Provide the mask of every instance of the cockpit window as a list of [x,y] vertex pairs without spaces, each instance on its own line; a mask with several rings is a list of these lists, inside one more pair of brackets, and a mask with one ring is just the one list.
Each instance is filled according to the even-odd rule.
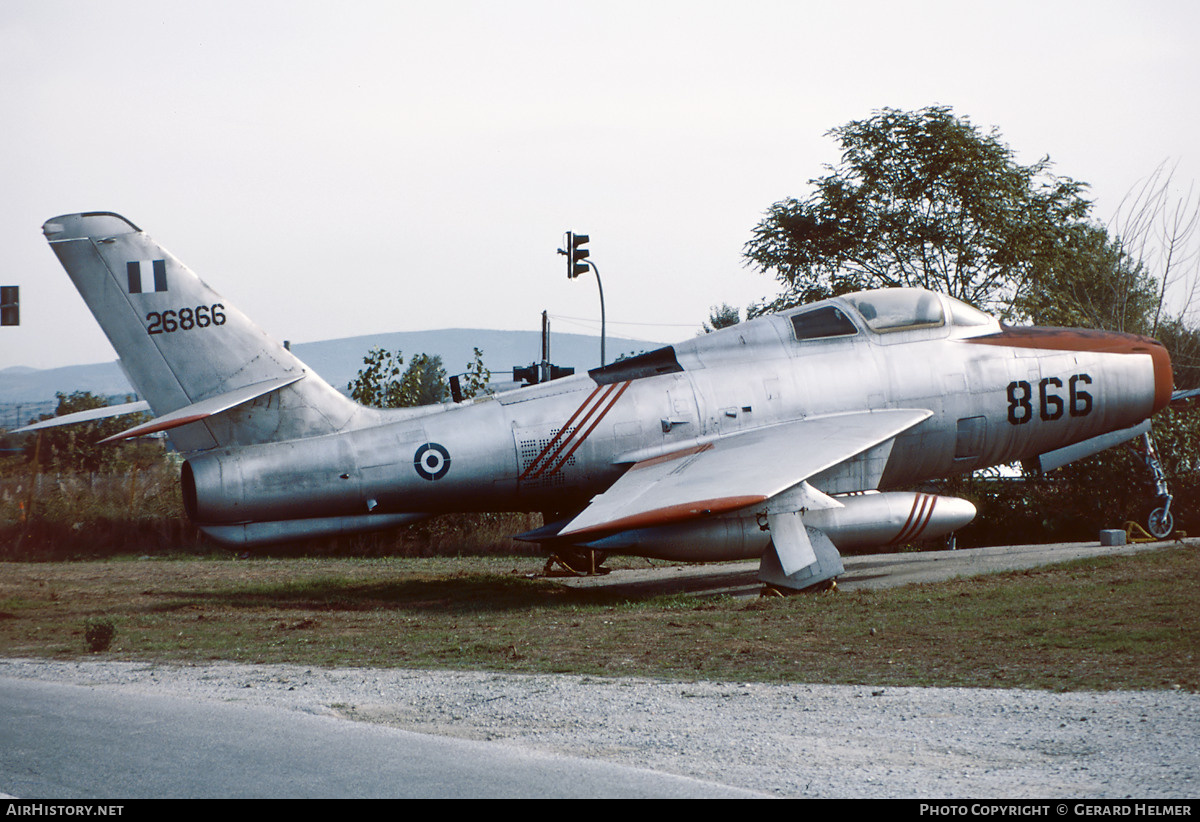
[[932,292],[921,289],[885,289],[848,295],[846,299],[858,310],[871,330],[882,333],[941,326],[945,324],[945,317],[939,297]]
[[989,315],[953,297],[948,297],[952,323],[958,326],[982,326],[995,324],[995,320]]
[[795,315],[791,319],[794,329],[795,337],[798,341],[856,334],[858,329],[849,318],[837,306],[827,306]]

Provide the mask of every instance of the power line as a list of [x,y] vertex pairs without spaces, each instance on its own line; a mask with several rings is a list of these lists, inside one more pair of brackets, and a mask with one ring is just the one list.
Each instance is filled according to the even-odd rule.
[[[618,321],[608,320],[607,324],[655,327],[676,327],[699,328],[699,323],[654,323],[640,322]],[[587,318],[572,317],[564,315],[557,315],[551,314],[550,317],[554,319],[573,321],[598,325],[600,321],[595,319]]]

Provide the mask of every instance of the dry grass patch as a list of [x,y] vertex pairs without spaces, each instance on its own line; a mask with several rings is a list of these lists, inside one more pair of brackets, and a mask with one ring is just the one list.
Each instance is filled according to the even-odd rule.
[[89,620],[107,619],[116,630],[105,657],[198,663],[213,660],[334,666],[399,666],[753,681],[1024,687],[1058,689],[1169,688],[1200,690],[1197,601],[1200,597],[1200,551],[1176,547],[1138,556],[1076,562],[1069,565],[882,591],[755,600],[619,594],[601,589],[578,590],[534,576],[543,564],[531,557],[262,560],[161,560],[0,564],[0,655],[68,658],[88,655],[84,632]]

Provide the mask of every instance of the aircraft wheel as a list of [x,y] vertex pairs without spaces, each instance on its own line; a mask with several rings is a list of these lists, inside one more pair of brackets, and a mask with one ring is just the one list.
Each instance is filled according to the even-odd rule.
[[1169,510],[1164,507],[1161,507],[1154,510],[1150,515],[1148,521],[1148,530],[1150,534],[1158,538],[1163,539],[1169,536],[1173,529],[1173,516]]

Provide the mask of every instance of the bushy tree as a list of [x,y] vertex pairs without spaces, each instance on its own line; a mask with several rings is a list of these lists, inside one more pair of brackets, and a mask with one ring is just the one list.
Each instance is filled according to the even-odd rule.
[[409,407],[443,402],[448,395],[445,370],[439,355],[416,354],[403,370],[404,359],[401,351],[390,352],[375,346],[364,358],[364,367],[348,385],[350,396],[361,404],[383,408]]
[[1035,325],[1092,328],[1144,334],[1152,333],[1158,291],[1141,262],[1130,255],[1120,242],[1112,239],[1104,227],[1094,223],[1079,222],[1064,229],[1054,246],[1043,251],[1044,261],[1036,287],[1024,289],[1015,300],[1016,314]]
[[759,314],[858,289],[916,285],[944,292],[989,311],[1009,316],[1022,292],[1047,278],[1050,265],[1060,262],[1064,235],[1088,214],[1089,204],[1082,196],[1085,184],[1052,173],[1048,157],[1030,166],[1019,165],[996,129],[986,133],[944,105],[913,112],[884,109],[865,120],[851,122],[829,132],[840,144],[843,159],[825,175],[809,182],[816,190],[805,200],[790,198],[772,204],[743,250],[748,264],[778,278],[784,289],[778,298],[754,309]]
[[416,406],[434,404],[444,401],[449,395],[446,372],[440,355],[430,355],[422,353],[414,356],[401,378],[400,383],[404,406]]
[[710,333],[715,330],[730,327],[741,322],[740,310],[724,302],[720,307],[714,306],[710,308],[709,321],[702,326],[704,333]]
[[1180,390],[1200,388],[1200,330],[1185,324],[1183,320],[1174,318],[1159,321],[1155,336],[1170,351],[1174,376],[1175,387]]
[[[141,467],[162,455],[162,446],[156,443],[137,442],[98,444],[102,440],[147,420],[147,414],[134,414],[46,429],[40,432],[40,447],[36,435],[30,435],[24,450],[31,459],[36,451],[41,468],[70,472],[123,472],[135,467]],[[53,415],[41,415],[43,420],[83,411],[108,407],[109,401],[88,391],[77,391],[69,394],[57,392],[58,404]]]
[[361,404],[381,408],[401,407],[405,405],[400,379],[404,360],[401,351],[389,352],[379,347],[373,347],[364,357],[364,366],[348,385],[349,396]]

